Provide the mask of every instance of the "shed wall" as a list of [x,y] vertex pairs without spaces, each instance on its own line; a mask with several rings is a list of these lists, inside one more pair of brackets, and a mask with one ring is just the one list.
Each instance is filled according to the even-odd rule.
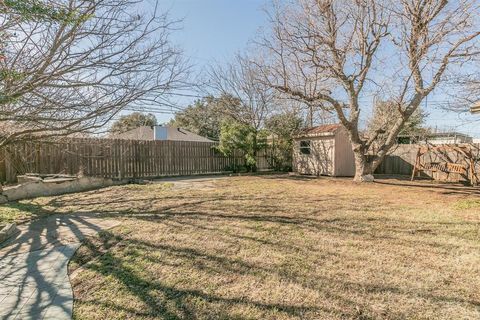
[[344,128],[338,130],[335,136],[335,176],[348,177],[355,175],[355,161],[354,154],[352,150],[352,146],[348,134]]
[[[319,137],[301,138],[295,140],[293,157],[294,163],[294,170],[300,174],[315,175],[335,175],[335,170],[334,166],[335,160],[335,138],[332,134],[332,136]],[[300,142],[305,140],[311,140],[311,154],[302,154],[300,151]]]

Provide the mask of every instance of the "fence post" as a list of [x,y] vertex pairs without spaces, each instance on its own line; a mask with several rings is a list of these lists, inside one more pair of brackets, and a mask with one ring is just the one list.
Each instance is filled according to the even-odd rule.
[[5,148],[2,148],[0,151],[0,182],[4,183],[5,181],[6,183],[6,160],[5,162],[6,155]]

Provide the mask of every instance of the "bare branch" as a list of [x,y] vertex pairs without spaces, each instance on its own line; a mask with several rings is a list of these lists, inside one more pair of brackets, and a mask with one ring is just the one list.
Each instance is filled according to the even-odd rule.
[[0,12],[1,29],[4,35],[0,68],[2,75],[0,86],[0,145],[20,139],[59,135],[63,136],[79,132],[93,132],[107,123],[116,113],[125,108],[136,108],[146,105],[162,105],[170,92],[188,87],[187,77],[189,68],[180,51],[170,43],[170,33],[176,29],[176,21],[170,21],[166,13],[159,13],[156,7],[149,13],[139,12],[136,0],[68,0],[60,2],[51,0],[50,5],[61,5],[63,19],[23,19],[15,16],[15,12]]
[[[425,97],[444,82],[448,72],[456,66],[461,68],[461,64],[478,56],[480,51],[478,15],[480,11],[478,0],[412,0],[390,1],[368,0],[351,1],[331,0],[298,0],[284,4],[277,3],[274,13],[270,15],[272,28],[260,43],[265,51],[265,63],[260,65],[265,83],[277,90],[308,103],[313,102],[319,103],[327,110],[335,110],[338,119],[348,131],[357,162],[357,178],[362,180],[362,176],[372,172],[393,146],[406,121],[414,114]],[[381,86],[383,91],[389,91],[389,95],[383,98],[396,102],[398,111],[385,132],[373,131],[370,136],[360,128],[361,113],[367,109],[361,105],[361,99],[374,93],[369,83]]]

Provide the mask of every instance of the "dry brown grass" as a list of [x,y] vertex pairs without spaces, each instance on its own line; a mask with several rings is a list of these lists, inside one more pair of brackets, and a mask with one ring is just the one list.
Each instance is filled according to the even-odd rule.
[[215,181],[215,188],[177,189],[163,185],[129,186],[109,188],[98,191],[37,200],[36,205],[49,212],[101,212],[125,220],[121,226],[91,240],[79,250],[71,265],[75,298],[74,314],[77,319],[410,319],[480,319],[480,214],[479,189],[418,183],[412,186],[395,180],[385,180],[374,184],[358,185],[346,180],[297,178],[284,176],[264,176],[260,177],[239,177]]

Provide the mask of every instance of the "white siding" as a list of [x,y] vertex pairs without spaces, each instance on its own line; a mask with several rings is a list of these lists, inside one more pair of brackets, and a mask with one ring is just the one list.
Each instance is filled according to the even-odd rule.
[[[355,172],[354,156],[349,138],[346,130],[342,128],[337,130],[335,134],[313,137],[298,138],[294,140],[293,161],[293,165],[294,171],[303,174],[311,175],[346,176],[353,176]],[[311,141],[311,154],[302,154],[300,151],[300,143],[307,140]]]
[[[330,136],[326,137],[315,137],[295,140],[294,151],[294,165],[295,171],[301,174],[316,175],[334,175],[334,153],[335,141],[334,136]],[[311,140],[311,154],[302,154],[300,151],[300,142],[306,140]]]

